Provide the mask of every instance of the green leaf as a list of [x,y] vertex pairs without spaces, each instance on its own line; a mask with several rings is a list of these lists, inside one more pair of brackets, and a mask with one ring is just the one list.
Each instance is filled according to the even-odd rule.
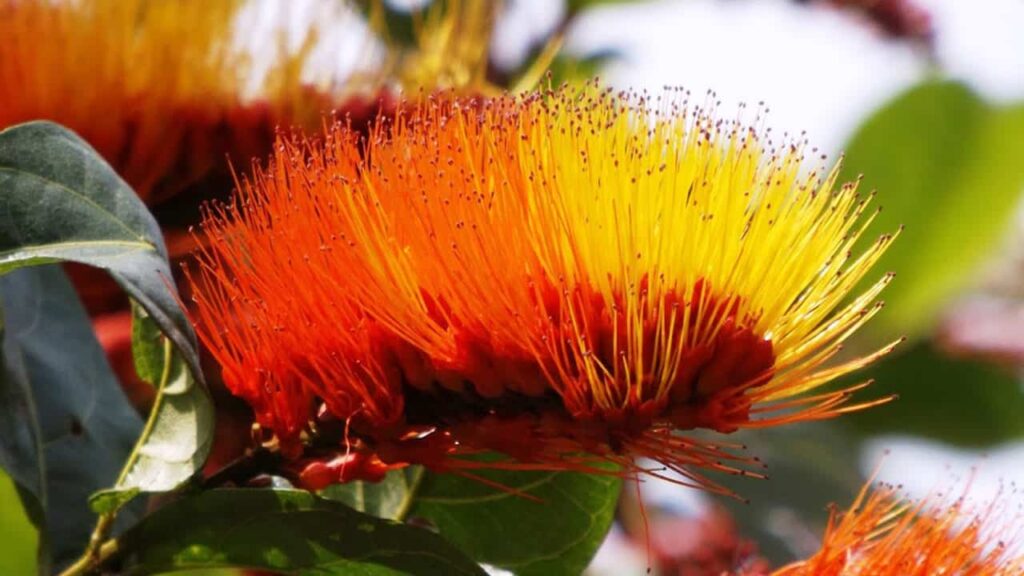
[[628,4],[641,2],[647,0],[567,0],[567,8],[570,14],[575,14],[582,10],[603,6],[609,6],[623,4]]
[[[32,418],[37,418],[42,460],[35,462],[35,471],[42,483],[26,482],[20,468],[4,466],[24,490],[29,510],[36,504],[46,515],[46,538],[57,564],[75,557],[84,547],[95,519],[86,501],[90,494],[112,484],[142,427],[142,422],[125,397],[93,333],[91,324],[71,285],[58,267],[48,266],[20,270],[0,277],[0,300],[6,319],[4,345],[7,382],[12,374],[28,384],[27,408],[12,421],[15,426],[25,426],[24,431],[32,430]],[[1,408],[6,412],[13,406],[4,401]],[[5,427],[9,414],[3,414]]]
[[977,361],[953,358],[943,354],[926,340],[885,359],[865,373],[858,373],[858,379],[875,378],[881,391],[900,394],[900,399],[883,406],[845,416],[839,421],[865,436],[881,434],[914,434],[963,446],[978,447],[989,446],[1014,438],[1024,437],[1024,396],[1018,379],[1009,369]]
[[23,575],[42,573],[37,566],[36,551],[38,547],[38,533],[19,499],[19,489],[9,476],[0,471],[0,574]]
[[132,351],[134,368],[138,377],[148,383],[156,385],[159,381],[164,369],[164,339],[158,325],[151,319],[146,311],[133,300],[131,304],[132,318]]
[[929,82],[914,88],[894,100],[865,122],[848,145],[843,172],[846,180],[864,174],[861,190],[878,190],[877,204],[885,207],[866,234],[865,243],[905,225],[905,230],[875,269],[896,272],[898,276],[884,294],[888,306],[865,329],[881,341],[901,335],[919,336],[931,328],[939,308],[972,280],[972,272],[1004,235],[1024,182],[1024,107],[1002,108],[987,104],[963,85],[951,82]]
[[92,510],[98,514],[111,514],[116,512],[142,492],[138,488],[126,489],[112,488],[114,489],[104,489],[96,492],[89,497],[89,504]]
[[[40,501],[49,514],[61,513],[61,522],[49,524],[74,533],[53,537],[57,559],[64,558],[64,547],[81,549],[82,523],[76,513],[89,510],[86,496],[113,483],[115,476],[109,473],[110,466],[128,458],[114,489],[124,493],[103,492],[92,501],[97,508],[111,513],[137,493],[171,490],[199,470],[212,443],[213,407],[204,387],[192,328],[179,304],[159,227],[142,202],[89,145],[68,130],[48,122],[33,122],[0,131],[0,190],[4,198],[4,210],[0,214],[0,275],[27,266],[69,260],[106,269],[137,303],[133,350],[141,374],[158,386],[156,403],[134,449],[123,451],[123,440],[138,437],[138,419],[124,400],[74,294],[63,278],[38,276],[40,294],[24,293],[5,305],[8,311],[39,313],[39,307],[25,306],[46,293],[43,287],[61,285],[45,313],[73,306],[73,310],[27,326],[41,335],[31,348],[16,335],[20,352],[24,355],[47,451],[45,469],[49,484],[58,478],[75,484],[63,497],[78,497],[68,506],[55,506],[51,487]],[[60,433],[91,437],[84,418],[115,419],[132,430],[117,435],[117,443],[102,438],[94,450],[70,450],[61,456],[59,466],[80,467],[96,462],[89,478],[53,474],[47,428],[49,420],[59,421]],[[81,358],[63,350],[74,350],[64,340],[74,334]],[[94,404],[97,389],[117,399]],[[158,330],[169,340],[152,341]],[[80,322],[82,328],[65,327],[65,323]],[[18,278],[36,278],[20,272]],[[55,410],[59,417],[46,416]]]
[[356,510],[376,517],[400,521],[405,520],[417,495],[426,471],[421,466],[410,466],[403,469],[390,472],[379,483],[356,481],[343,484],[336,484],[328,487],[320,492],[323,497],[342,503]]
[[0,189],[5,208],[0,213],[0,274],[22,266],[68,260],[105,269],[151,316],[178,348],[197,376],[201,374],[194,333],[174,294],[170,267],[158,224],[132,190],[85,141],[61,126],[47,122],[31,122],[0,131]]
[[365,575],[406,574],[427,576],[440,575],[485,575],[482,569],[437,535],[423,529],[365,515],[343,505],[301,491],[279,490],[223,489],[206,492],[171,503],[145,519],[120,538],[122,568],[129,574],[147,574],[192,568],[245,567],[287,574],[354,574]]
[[473,472],[507,489],[502,489],[477,480],[451,474],[432,474],[416,466],[399,471],[393,471],[380,483],[355,482],[332,486],[323,491],[324,496],[347,504],[361,511],[385,518],[403,520],[411,518],[429,522],[448,540],[479,562],[505,569],[519,575],[580,574],[588,564],[610,528],[621,485],[618,477],[558,472],[516,472],[493,470]]
[[409,516],[424,518],[436,526],[441,534],[477,561],[508,570],[520,576],[539,575],[578,575],[586,568],[610,528],[622,482],[617,476],[560,472],[479,471],[480,476],[514,490],[532,496],[534,500],[489,486],[479,481],[451,474],[425,476]]
[[141,492],[159,492],[172,490],[193,476],[202,466],[212,444],[214,425],[214,408],[204,389],[196,383],[181,356],[168,339],[162,336],[154,321],[140,306],[133,304],[132,348],[138,375],[156,386],[157,394],[146,425],[115,486],[90,497],[90,503],[96,513],[112,513]]

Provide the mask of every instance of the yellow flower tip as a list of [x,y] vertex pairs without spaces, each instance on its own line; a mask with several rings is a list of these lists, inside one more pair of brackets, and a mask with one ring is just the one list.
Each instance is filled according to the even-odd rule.
[[742,474],[752,460],[733,455],[727,445],[693,440],[674,432],[704,427],[721,432],[827,418],[889,400],[848,404],[857,386],[825,391],[820,388],[888,353],[890,346],[860,358],[834,363],[840,344],[878,312],[877,299],[889,276],[854,298],[851,293],[894,238],[889,234],[857,255],[852,251],[871,219],[854,185],[837,187],[838,168],[806,167],[801,145],[773,145],[762,130],[738,120],[722,120],[675,90],[656,95],[619,93],[592,86],[484,100],[437,95],[404,106],[364,138],[337,124],[317,139],[285,139],[271,162],[242,184],[235,205],[210,209],[196,285],[198,333],[221,364],[228,387],[252,404],[261,423],[294,444],[309,430],[312,406],[346,424],[345,449],[377,454],[385,463],[410,462],[441,468],[484,465],[457,457],[486,449],[510,455],[509,467],[594,469],[604,459],[638,472],[637,457],[650,457],[698,485],[715,487],[695,466]]
[[941,574],[969,574],[973,576],[1008,576],[1024,574],[1024,553],[1020,532],[1012,522],[1006,520],[1001,494],[982,506],[970,506],[967,498],[968,488],[957,498],[929,497],[915,504],[899,497],[900,488],[882,484],[872,488],[868,483],[847,512],[841,513],[832,508],[820,551],[811,557],[774,571],[773,576],[929,576]]

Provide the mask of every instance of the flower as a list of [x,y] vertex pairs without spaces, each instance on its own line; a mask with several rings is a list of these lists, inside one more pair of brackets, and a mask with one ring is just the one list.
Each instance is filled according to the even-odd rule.
[[[439,95],[400,109],[363,138],[338,122],[319,139],[285,138],[269,163],[240,185],[234,204],[210,206],[203,225],[205,239],[192,280],[198,333],[220,364],[225,384],[252,406],[259,424],[275,433],[286,453],[296,456],[303,444],[328,445],[396,466],[413,463],[444,470],[496,467],[591,470],[605,460],[639,472],[638,456],[652,458],[696,484],[716,488],[698,467],[744,473],[728,447],[675,433],[701,428],[723,432],[827,418],[888,400],[847,403],[862,385],[822,392],[821,387],[889,351],[829,364],[843,341],[879,309],[876,298],[890,274],[853,299],[850,294],[894,237],[887,234],[856,255],[851,251],[871,219],[854,183],[836,186],[837,168],[802,170],[803,146],[792,142],[775,149],[758,127],[719,119],[677,93],[650,96],[617,94],[591,87],[482,100]],[[492,450],[511,457],[498,462],[463,457]]]
[[54,120],[76,131],[105,157],[146,202],[155,204],[168,199],[220,168],[226,176],[226,154],[243,164],[270,152],[277,123],[318,124],[322,110],[330,108],[326,95],[297,81],[307,51],[302,50],[273,59],[265,84],[251,99],[242,94],[253,82],[246,56],[234,46],[233,23],[243,2],[239,0],[192,1],[98,0],[55,2],[36,0],[0,0],[0,117],[0,128],[36,119]]
[[996,499],[985,507],[972,508],[967,505],[966,493],[951,503],[936,499],[926,499],[916,504],[902,500],[894,487],[883,485],[871,490],[869,485],[862,490],[849,510],[844,514],[831,513],[820,551],[809,559],[789,565],[774,572],[773,576],[926,576],[936,575],[1009,576],[1024,573],[1024,556],[1015,555],[1014,547],[1019,540],[1020,532],[995,527],[994,516],[999,510]]

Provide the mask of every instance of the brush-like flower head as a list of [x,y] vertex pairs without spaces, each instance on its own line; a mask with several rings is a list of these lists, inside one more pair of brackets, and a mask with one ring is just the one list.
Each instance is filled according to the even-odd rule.
[[[345,423],[336,441],[349,453],[371,454],[385,463],[419,463],[438,468],[498,466],[589,469],[596,460],[609,460],[636,470],[635,456],[650,457],[704,485],[708,483],[691,465],[735,471],[725,450],[674,432],[702,428],[723,432],[826,418],[867,405],[847,403],[853,389],[820,391],[829,382],[874,360],[881,353],[830,364],[843,341],[874,314],[888,275],[861,295],[850,294],[893,238],[887,235],[857,254],[852,251],[870,218],[854,184],[836,185],[836,171],[804,166],[800,144],[772,147],[759,127],[721,119],[672,92],[655,99],[588,88],[479,101],[440,96],[406,107],[363,139],[339,123],[317,140],[283,140],[273,160],[241,185],[235,204],[210,209],[195,287],[199,333],[221,364],[226,385],[252,405],[260,422],[289,446],[326,437],[325,419]],[[501,451],[513,460],[485,464],[458,458],[479,451]]]

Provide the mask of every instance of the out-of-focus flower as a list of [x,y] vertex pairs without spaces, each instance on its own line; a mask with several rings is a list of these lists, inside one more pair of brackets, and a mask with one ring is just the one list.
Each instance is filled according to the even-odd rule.
[[241,0],[194,1],[140,0],[81,0],[75,1],[2,0],[0,7],[0,128],[35,119],[50,119],[75,130],[102,154],[148,203],[160,203],[203,178],[216,168],[226,173],[226,154],[243,165],[269,151],[277,124],[317,124],[322,112],[331,106],[326,96],[298,81],[307,50],[282,55],[272,63],[263,87],[250,97],[243,94],[246,83],[251,84],[250,63],[236,46],[232,28]]
[[775,571],[772,576],[932,576],[937,575],[1018,576],[1024,573],[1024,556],[1019,555],[1020,526],[1000,526],[994,516],[1001,511],[998,498],[983,508],[971,508],[964,495],[950,502],[938,498],[925,500],[915,504],[899,499],[896,488],[881,486],[871,490],[866,486],[847,513],[832,512],[819,552],[810,558]]
[[733,519],[725,509],[714,505],[695,517],[669,517],[652,521],[649,527],[652,558],[657,573],[669,576],[720,576],[741,567],[748,575],[768,571],[769,563],[757,555],[757,545],[753,541],[742,538]]
[[934,32],[931,15],[926,9],[922,8],[916,0],[799,0],[805,2],[829,4],[836,7],[860,13],[864,18],[890,37],[916,41],[930,48],[934,38]]
[[[836,185],[837,169],[803,168],[800,143],[773,146],[758,128],[721,119],[672,92],[656,97],[616,95],[589,87],[481,101],[439,96],[400,109],[363,139],[339,123],[318,139],[285,139],[271,162],[242,185],[234,205],[213,207],[204,222],[205,239],[193,284],[199,335],[220,363],[226,386],[253,406],[259,424],[275,433],[286,454],[297,457],[303,444],[335,446],[340,455],[395,467],[414,462],[436,469],[463,470],[477,466],[589,470],[606,460],[638,473],[637,456],[653,459],[700,485],[715,487],[694,466],[740,473],[739,457],[715,444],[678,435],[675,431],[703,428],[724,432],[832,417],[886,400],[848,404],[853,388],[821,391],[831,380],[866,365],[891,348],[838,364],[830,363],[844,340],[878,310],[877,297],[890,275],[856,298],[849,294],[893,239],[887,234],[857,256],[850,252],[870,219],[854,184]],[[500,462],[462,457],[493,450],[511,457]],[[338,469],[333,480],[352,478]]]

